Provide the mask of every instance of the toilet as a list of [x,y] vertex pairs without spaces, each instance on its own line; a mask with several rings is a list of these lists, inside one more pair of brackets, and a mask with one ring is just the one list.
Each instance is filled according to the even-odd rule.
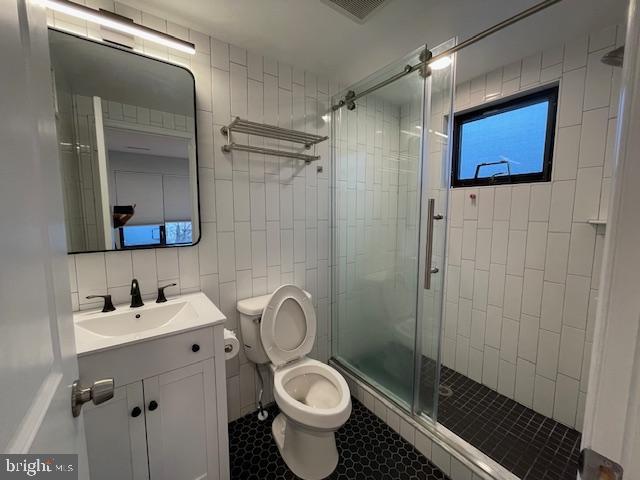
[[337,467],[338,457],[334,434],[349,418],[351,411],[351,402],[349,388],[344,378],[333,368],[321,362],[306,357],[312,350],[316,334],[316,316],[309,294],[295,285],[283,285],[272,294],[240,300],[236,305],[240,315],[242,338],[247,359],[257,364],[269,364],[273,372],[273,390],[275,399],[281,413],[273,420],[272,434],[282,457],[292,472],[304,480],[317,480],[327,477]]

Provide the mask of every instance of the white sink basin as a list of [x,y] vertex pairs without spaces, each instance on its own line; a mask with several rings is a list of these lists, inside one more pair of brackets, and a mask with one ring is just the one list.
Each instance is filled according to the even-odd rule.
[[157,328],[166,325],[175,319],[177,315],[198,315],[188,302],[168,303],[162,304],[153,304],[153,306],[143,307],[133,309],[124,307],[122,312],[117,311],[102,315],[93,315],[77,322],[77,327],[82,328],[99,335],[111,337],[131,334]]
[[201,292],[175,297],[165,303],[157,304],[151,301],[139,308],[131,308],[127,305],[117,305],[115,311],[106,313],[96,310],[75,312],[74,317],[76,340],[76,350],[79,355],[155,338],[218,323],[224,322],[225,318],[218,308]]

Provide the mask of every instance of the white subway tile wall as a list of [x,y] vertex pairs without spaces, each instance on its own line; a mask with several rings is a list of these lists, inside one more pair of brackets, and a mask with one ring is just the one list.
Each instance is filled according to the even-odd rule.
[[581,429],[591,350],[604,229],[587,223],[592,219],[606,220],[613,142],[619,91],[618,71],[599,62],[603,54],[624,41],[624,28],[613,26],[524,59],[457,86],[456,109],[462,110],[551,82],[560,83],[559,109],[551,182],[525,185],[452,189],[449,214],[448,276],[443,353],[444,364],[528,406],[569,426]]
[[[236,303],[238,299],[268,293],[285,283],[295,283],[312,294],[318,317],[318,336],[311,356],[323,361],[328,360],[330,344],[329,272],[329,182],[331,171],[328,141],[317,145],[311,153],[321,156],[321,160],[309,165],[289,159],[237,152],[226,154],[219,149],[226,141],[219,130],[235,116],[323,135],[329,135],[329,126],[321,117],[328,111],[330,95],[338,92],[338,86],[324,78],[223,42],[201,33],[110,0],[103,0],[99,6],[195,43],[197,55],[191,56],[136,39],[136,50],[189,68],[195,76],[198,131],[198,151],[202,239],[196,247],[85,254],[69,256],[73,305],[75,309],[96,307],[96,303],[85,303],[88,294],[111,293],[117,303],[127,302],[131,277],[139,278],[145,299],[152,299],[159,284],[174,282],[179,286],[167,290],[168,295],[202,290],[228,317],[226,326],[240,335]],[[227,390],[230,421],[255,409],[257,384],[254,368],[242,353],[227,363]],[[49,25],[84,35],[88,32],[99,37],[99,29],[55,12],[49,15]],[[143,110],[135,115],[142,121],[182,125],[182,119]],[[279,143],[252,136],[250,143],[279,149]],[[114,104],[112,113],[134,118],[133,109]],[[272,400],[270,373],[264,368],[266,387],[265,402]]]

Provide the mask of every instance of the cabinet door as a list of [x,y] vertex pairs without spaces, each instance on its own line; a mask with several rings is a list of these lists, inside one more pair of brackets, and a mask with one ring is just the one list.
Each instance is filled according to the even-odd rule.
[[213,358],[205,361],[143,380],[146,411],[147,433],[150,475],[151,480],[216,480],[220,478],[218,458],[217,415],[215,389],[215,373]]
[[[98,406],[88,403],[83,407],[91,480],[145,480],[149,478],[148,470],[145,428],[144,405],[142,382],[137,382],[132,384],[116,388],[112,399]],[[134,417],[132,413],[137,406],[141,412]]]

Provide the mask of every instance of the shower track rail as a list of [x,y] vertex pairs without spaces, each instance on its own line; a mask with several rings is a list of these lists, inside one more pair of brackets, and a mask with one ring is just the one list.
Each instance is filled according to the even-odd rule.
[[328,136],[322,136],[250,121],[236,117],[229,125],[221,127],[221,133],[227,137],[228,143],[222,146],[222,151],[226,153],[236,150],[248,152],[303,160],[307,163],[321,159],[319,155],[310,155],[298,152],[279,150],[256,146],[240,144],[231,141],[231,134],[235,132],[258,136],[294,143],[303,144],[305,149],[310,149],[312,146],[328,139]]
[[355,107],[355,101],[387,85],[416,71],[421,71],[423,76],[427,77],[430,73],[428,66],[443,58],[448,57],[461,50],[528,17],[562,1],[563,0],[545,0],[478,33],[456,45],[434,56],[431,53],[427,48],[420,56],[420,62],[414,65],[406,65],[401,72],[395,74],[389,78],[358,93],[350,89],[338,103],[332,105],[331,110],[335,111],[345,106],[351,110]]

